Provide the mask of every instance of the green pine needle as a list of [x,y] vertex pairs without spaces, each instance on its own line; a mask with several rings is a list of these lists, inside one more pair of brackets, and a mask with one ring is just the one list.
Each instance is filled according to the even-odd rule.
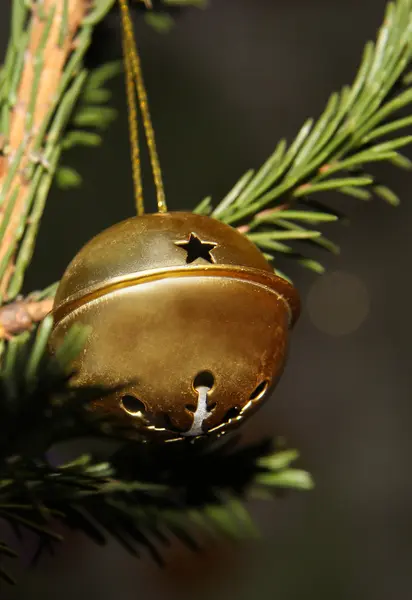
[[[117,117],[117,111],[107,105],[111,97],[111,93],[107,86],[111,80],[122,72],[122,64],[118,60],[103,65],[88,73],[83,89],[61,144],[62,150],[69,150],[77,146],[98,147],[103,141],[102,134]],[[55,182],[60,189],[67,190],[80,187],[83,180],[82,175],[72,167],[66,166],[61,166],[56,169]]]
[[56,183],[60,188],[65,190],[81,186],[82,182],[82,177],[79,172],[74,169],[70,167],[60,166],[56,171],[55,179]]
[[165,13],[153,13],[149,12],[145,17],[145,22],[149,25],[159,33],[168,33],[173,27],[175,23],[173,19],[169,14]]
[[[323,272],[322,266],[285,245],[278,243],[278,239],[306,240],[336,254],[338,250],[335,244],[321,237],[318,231],[309,228],[315,224],[336,218],[336,212],[327,206],[316,218],[316,204],[311,197],[323,192],[339,192],[365,201],[376,195],[395,207],[399,202],[396,193],[381,183],[377,184],[374,176],[367,170],[375,163],[384,161],[404,169],[412,169],[412,162],[397,151],[411,144],[412,136],[403,134],[412,124],[412,116],[398,117],[398,111],[406,107],[412,110],[412,76],[407,73],[411,66],[412,54],[412,0],[396,0],[388,4],[384,21],[375,43],[370,42],[366,45],[361,63],[353,84],[332,95],[318,120],[308,119],[289,148],[285,140],[281,140],[274,152],[257,172],[252,170],[243,175],[228,194],[212,211],[212,216],[241,230],[255,243],[273,257],[278,253],[287,253],[297,259],[300,264],[317,272]],[[307,219],[299,217],[303,225],[297,226],[293,214],[306,212],[305,207],[309,207]],[[207,211],[210,202],[198,206],[195,212]]]

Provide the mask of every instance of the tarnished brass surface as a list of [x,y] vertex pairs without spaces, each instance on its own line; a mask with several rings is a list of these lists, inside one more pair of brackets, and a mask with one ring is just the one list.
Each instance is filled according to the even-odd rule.
[[[57,347],[72,324],[78,322],[92,327],[85,349],[74,366],[78,371],[76,383],[99,385],[126,385],[121,394],[115,394],[93,405],[97,411],[114,413],[143,431],[170,440],[206,432],[223,432],[239,423],[256,409],[281,375],[285,362],[289,329],[299,315],[299,298],[295,288],[282,278],[277,277],[259,250],[238,231],[211,218],[188,213],[166,213],[132,218],[116,225],[98,235],[81,250],[66,270],[57,292],[54,309],[55,325],[51,340],[52,350]],[[207,404],[199,389],[211,388],[207,393]]]

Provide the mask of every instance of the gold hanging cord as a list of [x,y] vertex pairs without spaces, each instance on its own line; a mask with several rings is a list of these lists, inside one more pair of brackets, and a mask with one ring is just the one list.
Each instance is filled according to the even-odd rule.
[[128,109],[132,166],[136,205],[138,215],[144,214],[144,206],[138,129],[136,97],[134,87],[136,87],[137,98],[139,105],[149,152],[151,165],[156,191],[158,211],[162,213],[167,212],[161,169],[156,148],[155,137],[150,115],[147,96],[143,78],[141,66],[134,34],[133,27],[127,0],[119,0],[122,20],[122,40],[124,61],[126,77],[126,86]]

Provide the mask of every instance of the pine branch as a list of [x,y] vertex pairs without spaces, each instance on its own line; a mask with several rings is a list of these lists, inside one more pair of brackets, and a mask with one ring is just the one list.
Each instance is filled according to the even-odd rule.
[[389,162],[400,168],[411,169],[412,162],[399,151],[412,142],[412,135],[404,135],[404,130],[412,125],[412,116],[398,117],[398,110],[412,108],[412,77],[407,74],[412,58],[412,0],[398,0],[388,4],[384,21],[375,44],[369,42],[366,46],[361,64],[353,84],[332,95],[321,117],[316,122],[311,118],[304,124],[293,143],[288,146],[285,140],[280,141],[274,152],[258,171],[249,170],[226,196],[213,210],[210,198],[205,198],[195,211],[212,216],[238,228],[267,254],[268,259],[281,255],[295,258],[304,266],[318,273],[324,272],[322,265],[296,251],[290,242],[305,242],[336,253],[340,250],[316,228],[324,222],[337,220],[341,216],[326,205],[312,199],[315,193],[336,191],[366,201],[375,195],[396,206],[399,200],[395,193],[370,173],[368,169],[376,163]]
[[10,303],[0,307],[0,339],[10,340],[12,336],[18,335],[32,328],[33,325],[41,321],[51,312],[53,305],[53,298],[39,299],[32,295],[24,299],[18,299]]
[[[243,503],[246,495],[259,497],[286,489],[306,490],[313,486],[308,473],[291,466],[298,458],[296,451],[276,450],[268,440],[246,447],[237,447],[237,438],[216,446],[186,444],[152,445],[134,437],[131,431],[119,430],[117,423],[97,416],[89,410],[90,401],[114,390],[79,388],[70,385],[70,363],[83,346],[87,332],[77,327],[69,333],[57,356],[49,356],[46,343],[53,322],[48,316],[35,333],[13,338],[0,377],[0,517],[22,532],[28,530],[38,535],[41,549],[63,539],[55,530],[56,522],[83,532],[99,544],[105,543],[107,536],[114,537],[136,556],[140,547],[146,548],[157,561],[161,562],[161,547],[175,536],[192,548],[196,548],[199,535],[210,531],[235,537],[250,535],[255,530]],[[82,456],[67,464],[59,464],[52,445],[86,436],[121,441],[120,447],[104,461],[88,456]],[[14,551],[0,544],[0,554],[11,555]],[[11,581],[5,570],[0,572],[0,577]]]
[[31,257],[40,219],[62,148],[62,134],[85,82],[87,74],[80,63],[90,43],[93,26],[102,19],[114,0],[96,0],[89,11],[90,4],[85,0],[45,0],[31,3],[13,2],[12,34],[5,63],[1,73],[0,108],[3,155],[0,159],[0,201],[1,211],[0,234],[0,294],[4,299],[13,298],[20,292],[25,270]]

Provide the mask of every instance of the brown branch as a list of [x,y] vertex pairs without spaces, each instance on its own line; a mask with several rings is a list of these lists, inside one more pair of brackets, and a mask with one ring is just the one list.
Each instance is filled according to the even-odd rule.
[[8,339],[25,331],[30,329],[34,324],[43,320],[50,312],[53,306],[53,298],[49,298],[37,301],[32,297],[15,301],[0,307],[0,339]]
[[[89,6],[88,0],[68,0],[68,17],[66,30],[62,36],[62,21],[66,0],[43,0],[33,5],[31,19],[31,28],[20,82],[17,93],[17,100],[11,110],[9,139],[7,141],[7,155],[0,157],[0,190],[4,184],[8,171],[19,149],[23,148],[23,154],[12,180],[0,214],[0,224],[12,202],[15,201],[8,224],[0,242],[0,262],[7,260],[7,266],[0,284],[0,293],[5,293],[13,270],[14,259],[18,241],[18,231],[25,217],[25,208],[30,189],[30,182],[24,177],[25,169],[34,161],[33,152],[37,136],[54,105],[64,66],[73,47],[75,37]],[[55,12],[43,51],[41,45],[47,25],[47,18],[54,6]],[[32,95],[36,80],[38,81],[35,98],[33,104]],[[39,79],[35,69],[38,69],[42,65]],[[32,106],[32,115],[27,113]],[[41,4],[41,15],[38,8]]]

